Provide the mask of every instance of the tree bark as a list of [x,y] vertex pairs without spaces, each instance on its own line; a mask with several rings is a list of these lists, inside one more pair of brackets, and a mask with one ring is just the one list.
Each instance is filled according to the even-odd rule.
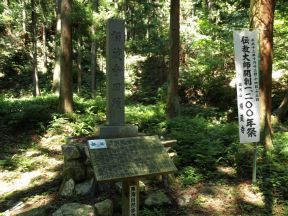
[[168,82],[167,107],[167,118],[169,119],[173,118],[179,114],[179,104],[178,91],[179,69],[179,44],[180,39],[179,32],[180,26],[179,22],[180,8],[180,4],[179,0],[171,0],[170,11],[170,33],[169,31],[170,58],[169,63]]
[[273,24],[274,20],[275,0],[251,0],[250,10],[251,16],[250,27],[256,29],[260,30],[260,54],[261,58],[260,63],[260,110],[261,132],[264,148],[268,151],[273,148],[272,137],[271,117],[272,107],[272,74],[273,52]]
[[61,5],[61,69],[60,92],[60,111],[63,113],[68,113],[73,112],[73,103],[72,80],[72,31],[71,16],[72,4],[72,0],[62,0]]
[[276,115],[278,121],[282,121],[285,117],[286,113],[287,115],[288,107],[288,93],[286,93],[286,94],[280,105],[275,112],[275,116]]
[[33,80],[33,96],[35,97],[40,95],[39,82],[38,76],[37,59],[37,20],[35,4],[35,0],[31,0],[32,14],[32,37],[33,55],[33,61],[32,66],[33,76],[32,74]]
[[[22,3],[23,4],[22,7],[23,5],[22,12],[22,23],[23,35],[25,36],[26,34],[26,0],[23,0]],[[25,41],[25,37],[24,38]]]
[[44,62],[44,71],[42,72],[46,73],[47,71],[47,53],[46,38],[46,28],[45,23],[42,23],[42,46],[44,47],[42,47]]
[[61,34],[61,0],[56,0],[56,12],[57,22],[56,27],[55,44],[55,63],[53,73],[53,79],[52,88],[52,92],[58,94],[60,93],[60,72],[61,68],[60,64],[61,60],[61,50],[59,41]]
[[[91,52],[91,91],[92,97],[95,97],[96,93],[96,78],[97,60],[97,46],[95,38],[96,28],[94,23],[92,26],[92,35]],[[93,13],[99,12],[98,11],[98,0],[93,0]]]
[[77,51],[78,49],[77,58],[77,72],[78,70],[77,79],[77,93],[80,94],[81,90],[82,74],[82,60],[81,45],[81,39],[78,39],[78,47]]
[[[91,91],[92,97],[95,97],[96,93],[96,72],[97,64],[96,61],[97,63],[96,55],[97,57],[96,50],[96,43],[95,39],[92,39],[91,50]],[[92,33],[94,37],[94,35],[95,31],[93,29]]]

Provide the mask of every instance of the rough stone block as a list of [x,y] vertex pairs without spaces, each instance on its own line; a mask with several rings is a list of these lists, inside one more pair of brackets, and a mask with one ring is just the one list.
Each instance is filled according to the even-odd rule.
[[73,179],[70,179],[66,181],[65,178],[62,183],[60,188],[59,193],[62,196],[69,197],[73,196],[75,185],[75,183]]
[[168,197],[163,191],[159,190],[160,191],[156,191],[148,195],[148,196],[145,201],[145,206],[159,206],[164,205],[171,204],[171,200]]
[[67,203],[63,205],[57,210],[57,211],[52,214],[52,216],[89,216],[95,216],[94,209],[92,206],[78,203]]
[[95,191],[95,182],[94,178],[90,178],[92,179],[76,184],[75,189],[76,196],[77,195],[85,196],[89,195],[93,195]]
[[78,182],[84,180],[86,176],[86,170],[84,164],[77,160],[73,160],[69,161],[65,161],[64,164],[64,175],[66,178],[70,178],[74,179],[74,181]]
[[108,199],[107,199],[103,201],[95,204],[96,215],[99,216],[113,216],[113,204],[112,200]]
[[66,160],[70,160],[79,159],[81,156],[80,152],[76,146],[76,145],[69,144],[65,144],[61,146],[63,155],[64,155],[64,159]]
[[138,136],[138,127],[134,125],[126,125],[124,126],[100,126],[100,138],[119,138],[130,137],[134,137]]

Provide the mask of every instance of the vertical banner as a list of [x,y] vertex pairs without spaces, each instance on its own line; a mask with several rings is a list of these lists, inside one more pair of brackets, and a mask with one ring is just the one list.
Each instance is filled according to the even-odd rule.
[[234,41],[235,61],[236,72],[237,88],[238,115],[239,123],[239,131],[240,143],[245,143],[260,142],[260,119],[259,96],[259,69],[258,54],[259,50],[258,39],[258,31],[234,31],[233,34]]

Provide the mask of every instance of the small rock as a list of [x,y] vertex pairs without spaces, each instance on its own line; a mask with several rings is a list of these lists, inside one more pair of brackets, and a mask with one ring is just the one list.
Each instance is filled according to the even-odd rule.
[[64,159],[67,160],[72,160],[80,158],[81,156],[80,152],[75,145],[67,144],[65,144],[61,146],[63,155],[64,155]]
[[146,190],[146,186],[144,182],[143,181],[139,181],[139,187],[141,192],[145,192]]
[[84,152],[87,158],[90,159],[90,153],[88,148],[89,147],[85,145],[83,148],[84,150]]
[[76,194],[76,195],[80,195],[84,196],[89,195],[93,195],[95,190],[95,183],[94,178],[90,178],[92,179],[85,181],[81,183],[76,184],[75,190]]
[[94,171],[92,167],[92,166],[87,165],[86,168],[86,178],[89,179],[94,177]]
[[69,203],[62,205],[57,211],[52,214],[52,216],[96,216],[94,210],[94,209],[92,206],[78,203]]
[[79,182],[85,179],[86,175],[86,170],[84,164],[77,160],[72,160],[70,161],[65,161],[64,164],[64,176],[67,178],[71,178],[78,182]]
[[122,182],[116,182],[115,185],[116,189],[120,194],[122,191]]
[[180,196],[177,200],[178,205],[181,206],[187,206],[192,200],[192,196],[188,194],[183,194],[185,195]]
[[113,216],[113,204],[112,200],[108,199],[107,199],[103,201],[95,204],[96,215],[99,216]]
[[148,196],[145,201],[145,205],[148,206],[159,206],[164,205],[171,204],[171,202],[167,195],[162,191],[160,190],[154,192],[149,195]]
[[59,194],[62,196],[69,197],[73,196],[74,189],[75,187],[75,183],[73,179],[69,179],[68,181],[63,180],[65,181],[63,181],[61,186],[60,189]]

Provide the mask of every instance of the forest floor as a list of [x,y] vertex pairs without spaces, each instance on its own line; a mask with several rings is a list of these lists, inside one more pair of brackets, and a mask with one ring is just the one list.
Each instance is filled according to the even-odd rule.
[[[20,130],[16,133],[8,130],[1,132],[0,175],[0,215],[50,215],[63,204],[69,202],[77,202],[89,204],[93,204],[99,197],[92,198],[75,198],[65,199],[57,194],[61,181],[61,173],[63,162],[63,158],[61,154],[61,146],[65,141],[65,135],[54,134],[52,130],[39,134],[39,132],[31,130]],[[204,180],[192,186],[184,187],[179,185],[176,178],[169,189],[164,189],[174,203],[170,206],[160,207],[149,210],[142,210],[142,215],[208,215],[264,215],[265,204],[263,195],[257,186],[252,186],[250,181],[237,179],[234,167],[223,167],[219,166],[215,171],[212,178],[208,180]],[[273,207],[273,215],[285,215],[285,206],[278,201]],[[187,194],[190,200],[184,206],[180,206],[177,200]],[[99,195],[102,197],[121,196],[113,193],[107,193]]]

